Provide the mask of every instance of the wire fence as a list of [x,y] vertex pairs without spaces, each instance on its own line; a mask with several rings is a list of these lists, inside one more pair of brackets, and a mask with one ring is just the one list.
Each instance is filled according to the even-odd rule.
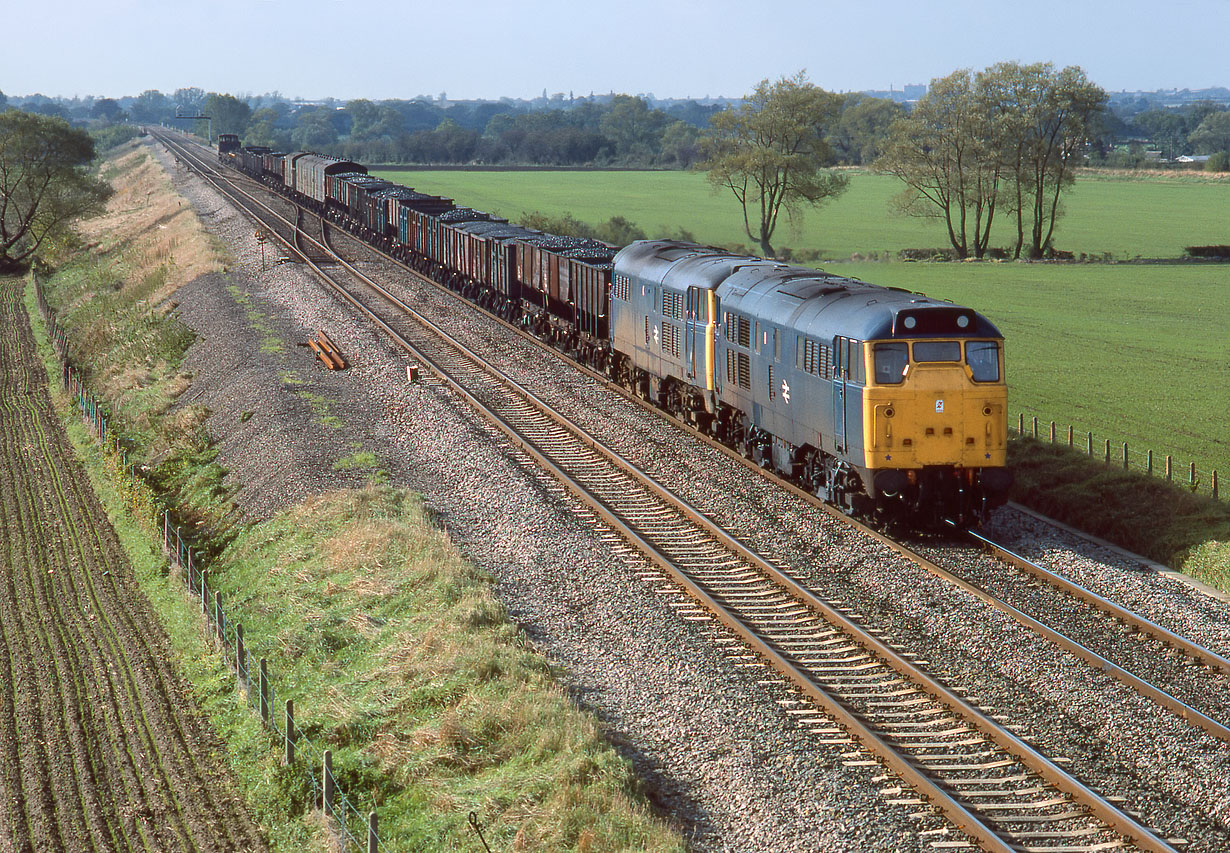
[[[293,697],[284,699],[281,714],[273,711],[278,698],[269,671],[269,659],[255,653],[241,623],[225,611],[223,592],[211,588],[207,571],[177,524],[170,509],[162,508],[159,515],[163,544],[169,568],[183,579],[187,592],[200,601],[205,628],[236,675],[238,692],[282,746],[284,764],[303,768],[312,790],[312,807],[324,813],[335,848],[340,853],[353,849],[370,853],[386,850],[379,838],[376,811],[362,812],[338,787],[331,750],[310,740],[295,724]],[[130,462],[127,446],[104,404],[89,390],[80,372],[71,365],[71,342],[65,330],[59,327],[36,275],[34,281],[38,305],[54,349],[61,364],[61,383],[90,433],[98,439],[103,451],[118,463],[120,476],[144,483],[135,465]]]
[[1155,454],[1153,449],[1131,448],[1128,442],[1114,442],[1107,437],[1096,442],[1092,431],[1078,431],[1071,425],[1060,429],[1054,421],[1044,422],[1037,416],[1020,412],[1014,432],[1023,437],[1029,437],[1054,444],[1063,444],[1075,450],[1084,451],[1088,456],[1102,459],[1106,465],[1120,466],[1125,470],[1135,470],[1185,486],[1194,492],[1207,494],[1216,499],[1220,499],[1219,475],[1216,469],[1202,470],[1194,462],[1176,465],[1171,455]]

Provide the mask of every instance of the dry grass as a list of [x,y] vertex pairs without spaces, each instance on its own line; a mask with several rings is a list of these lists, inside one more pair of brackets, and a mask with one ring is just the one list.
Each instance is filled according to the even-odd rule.
[[133,289],[152,273],[164,267],[168,270],[165,281],[143,297],[149,305],[161,305],[182,285],[204,274],[224,270],[228,259],[220,244],[206,232],[191,206],[175,193],[168,176],[147,150],[134,142],[121,148],[122,153],[107,164],[105,174],[115,174],[115,192],[102,216],[81,223],[79,229],[83,237],[100,253],[109,254],[122,248],[125,271],[121,291]]

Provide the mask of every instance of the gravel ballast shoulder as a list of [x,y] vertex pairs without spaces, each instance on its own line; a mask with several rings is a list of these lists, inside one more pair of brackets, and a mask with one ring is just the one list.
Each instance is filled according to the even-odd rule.
[[[612,742],[633,762],[650,796],[682,829],[694,850],[857,851],[929,849],[919,833],[937,822],[879,792],[896,784],[877,767],[857,764],[856,747],[824,743],[783,710],[793,698],[765,669],[728,654],[720,631],[681,621],[637,572],[643,565],[597,527],[554,482],[522,460],[442,385],[428,377],[413,385],[406,382],[406,360],[296,264],[262,265],[250,224],[195,177],[177,172],[168,157],[160,155],[178,187],[237,258],[229,272],[200,278],[176,293],[181,318],[199,335],[187,362],[194,381],[182,400],[209,408],[209,423],[242,511],[257,520],[318,491],[363,484],[373,472],[345,465],[356,451],[373,452],[392,483],[419,491],[467,557],[491,574],[512,617],[559,669],[574,698],[601,718]],[[1037,743],[1064,754],[1107,792],[1123,796],[1154,825],[1195,838],[1193,849],[1207,849],[1230,820],[1230,752],[1014,626],[841,524],[816,511],[569,368],[405,281],[415,304],[434,311],[456,332],[504,354],[542,394],[574,399],[585,426],[622,452],[656,448],[656,474],[764,553],[789,554],[791,564],[818,592],[848,601],[883,629],[909,640],[933,667],[1009,717]],[[1230,609],[1189,594],[1188,599],[1108,563],[1090,570],[1141,582],[1142,607],[1163,611],[1179,626],[1200,624],[1224,654]],[[328,372],[302,344],[318,327],[326,330],[353,366],[342,373]],[[1050,541],[1021,523],[1018,544]]]

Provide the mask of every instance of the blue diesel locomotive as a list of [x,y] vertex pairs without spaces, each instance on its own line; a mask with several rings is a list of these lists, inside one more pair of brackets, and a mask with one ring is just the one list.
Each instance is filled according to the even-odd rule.
[[610,309],[615,378],[798,484],[848,511],[930,526],[949,520],[960,525],[976,524],[1005,500],[1012,478],[1006,464],[1006,399],[1002,336],[987,319],[971,309],[819,271],[674,241],[644,241],[629,245],[615,257]]

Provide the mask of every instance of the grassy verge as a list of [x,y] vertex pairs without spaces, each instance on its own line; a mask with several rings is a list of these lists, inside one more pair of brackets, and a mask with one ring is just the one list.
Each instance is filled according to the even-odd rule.
[[1182,571],[1224,591],[1230,592],[1230,503],[1200,495],[1156,477],[1099,462],[1069,448],[1026,438],[1009,443],[1009,462],[1017,476],[1012,498],[1048,516]]
[[[383,486],[378,459],[356,451],[339,462],[340,467],[372,470],[371,487],[314,498],[262,524],[235,524],[201,409],[173,405],[190,383],[181,366],[192,335],[174,317],[174,292],[189,266],[179,255],[215,252],[211,241],[184,222],[168,255],[149,248],[174,219],[144,217],[124,205],[134,193],[156,207],[171,187],[139,150],[109,167],[125,188],[102,223],[86,223],[87,246],[59,260],[57,271],[46,280],[49,300],[71,332],[77,363],[89,365],[89,382],[107,402],[136,459],[172,504],[189,507],[188,520],[205,538],[212,586],[222,590],[230,619],[242,621],[252,654],[269,658],[278,698],[295,698],[297,725],[318,746],[332,749],[340,787],[361,808],[377,808],[386,849],[476,849],[468,814],[474,810],[493,849],[608,850],[682,850],[680,836],[652,813],[627,765],[603,739],[592,719],[575,708],[495,599],[489,580],[459,558],[410,493]],[[309,797],[301,776],[279,768],[277,749],[235,692],[234,678],[203,636],[198,607],[164,571],[151,522],[153,497],[143,483],[117,481],[79,425],[72,430],[151,600],[165,623],[197,698],[223,739],[250,806],[280,852],[326,848],[317,819],[302,810]],[[345,441],[348,428],[323,401],[311,401]],[[226,262],[217,254],[214,272]]]

